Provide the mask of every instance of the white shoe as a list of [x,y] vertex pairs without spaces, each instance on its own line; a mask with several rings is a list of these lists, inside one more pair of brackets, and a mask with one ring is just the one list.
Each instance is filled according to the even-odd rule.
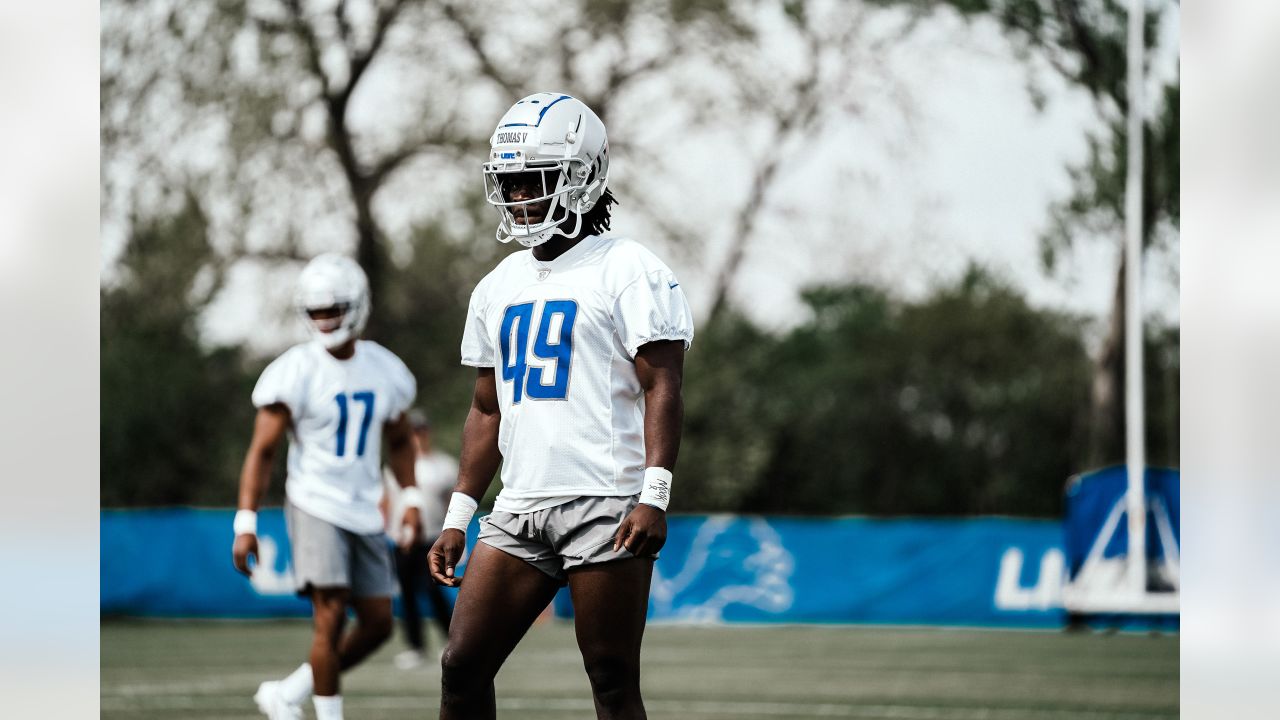
[[301,707],[287,701],[280,691],[280,681],[263,681],[254,696],[254,700],[261,712],[271,720],[302,720],[303,712]]
[[394,656],[393,663],[397,669],[404,670],[410,670],[418,667],[422,665],[424,661],[424,656],[421,650],[407,649]]

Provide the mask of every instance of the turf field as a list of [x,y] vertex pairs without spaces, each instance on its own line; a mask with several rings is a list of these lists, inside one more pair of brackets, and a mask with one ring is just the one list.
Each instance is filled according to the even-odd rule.
[[[650,718],[762,720],[832,718],[903,720],[1032,720],[1177,718],[1179,659],[1177,636],[1115,635],[1065,635],[1056,633],[815,626],[741,627],[720,628],[653,626],[646,633],[643,686]],[[140,720],[167,718],[260,718],[250,698],[261,680],[280,676],[297,665],[310,637],[304,622],[103,622],[101,633],[101,717]],[[570,625],[554,621],[536,625],[497,677],[499,718],[564,719],[595,718]],[[354,720],[434,718],[438,707],[438,665],[405,672],[393,668],[390,657],[402,647],[397,638],[344,680],[346,715]]]

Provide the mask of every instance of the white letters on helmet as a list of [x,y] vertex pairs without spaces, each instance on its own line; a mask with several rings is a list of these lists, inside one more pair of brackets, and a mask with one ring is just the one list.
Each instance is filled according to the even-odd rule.
[[[609,161],[605,126],[593,111],[580,101],[564,93],[541,92],[525,97],[510,108],[502,117],[491,138],[491,153],[483,168],[487,201],[498,210],[501,219],[495,237],[504,244],[514,238],[525,247],[535,247],[557,235],[573,236],[580,230],[583,216],[599,201],[607,186]],[[503,174],[542,171],[543,191],[538,197],[518,202],[508,202],[502,191],[501,182]],[[540,222],[530,223],[525,209],[531,204],[550,199],[550,206]],[[571,227],[563,227],[571,219]]]
[[[294,302],[311,336],[328,349],[336,348],[361,333],[367,321],[370,307],[370,296],[367,278],[360,266],[352,259],[336,253],[325,253],[312,259],[299,276]],[[335,307],[341,308],[342,312],[338,318],[327,320],[312,320],[307,311]]]

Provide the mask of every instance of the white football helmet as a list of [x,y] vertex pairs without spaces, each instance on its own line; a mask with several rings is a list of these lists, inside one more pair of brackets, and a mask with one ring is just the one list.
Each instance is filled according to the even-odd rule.
[[[368,318],[370,306],[370,294],[366,275],[357,263],[349,257],[334,253],[325,253],[312,259],[299,276],[294,302],[312,338],[331,350],[353,338],[357,338],[364,328]],[[312,319],[310,311],[338,307],[342,312],[335,318]]]
[[[555,235],[574,236],[580,231],[583,215],[599,201],[607,186],[609,164],[606,132],[603,123],[588,106],[567,94],[543,92],[527,96],[514,105],[504,114],[491,138],[491,154],[483,168],[487,201],[498,210],[501,219],[495,237],[504,244],[513,238],[526,247],[541,245]],[[542,192],[535,197],[511,202],[503,191],[504,175],[534,172],[541,173]],[[542,219],[531,223],[528,211],[529,204],[547,201],[551,202]],[[569,229],[563,225],[572,218],[574,222]]]

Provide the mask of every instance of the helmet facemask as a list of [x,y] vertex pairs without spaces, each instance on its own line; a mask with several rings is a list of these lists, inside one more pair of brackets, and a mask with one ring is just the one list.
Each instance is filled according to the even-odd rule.
[[[334,349],[357,337],[363,329],[359,311],[348,303],[308,307],[299,307],[309,335],[327,349]],[[316,317],[317,313],[327,312],[337,311],[330,316]]]
[[[499,212],[500,222],[495,238],[504,243],[514,239],[526,247],[538,246],[556,235],[572,237],[578,234],[582,225],[582,215],[594,204],[588,200],[590,187],[596,180],[590,168],[581,158],[571,158],[524,163],[498,162],[485,164],[484,173],[486,200]],[[532,198],[512,200],[513,181],[518,178],[522,181],[520,187],[532,187]],[[546,202],[545,214],[531,216],[531,206]],[[537,173],[538,180],[531,182],[528,175]],[[565,224],[572,217],[572,227],[566,229]]]
[[336,348],[346,342],[350,337],[349,329],[344,327],[351,316],[349,304],[340,304],[318,307],[308,307],[300,308],[309,333],[314,339],[328,349]]

